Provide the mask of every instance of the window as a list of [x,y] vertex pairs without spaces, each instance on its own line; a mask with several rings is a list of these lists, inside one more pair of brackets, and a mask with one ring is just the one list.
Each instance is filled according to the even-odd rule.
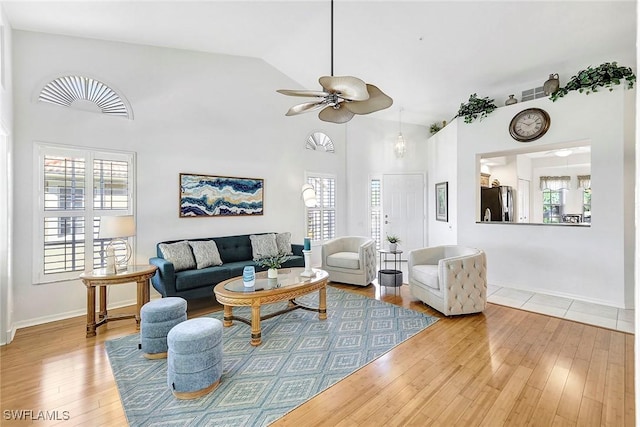
[[86,269],[103,267],[105,262],[104,249],[109,242],[97,238],[101,216],[133,214],[134,164],[134,154],[130,153],[91,150],[38,143],[37,156],[39,176],[35,192],[41,208],[35,217],[36,240],[34,254],[34,283],[42,283],[76,278],[78,274]]
[[562,223],[563,221],[564,209],[566,197],[566,192],[570,187],[571,178],[568,176],[540,176],[540,189],[542,193],[543,223]]
[[578,188],[583,188],[582,201],[583,210],[582,214],[583,222],[591,223],[591,175],[578,175],[577,178],[578,184]]
[[561,223],[564,212],[565,189],[555,190],[547,189],[543,191],[543,223]]
[[306,223],[307,235],[313,240],[321,240],[326,241],[335,237],[336,229],[336,181],[335,176],[322,174],[309,174],[306,181],[313,186],[316,192],[317,202],[317,206],[312,208],[307,208]]
[[376,243],[376,248],[381,249],[381,226],[382,228],[381,220],[382,216],[381,195],[381,181],[378,177],[370,180],[370,231],[371,237]]
[[583,191],[583,222],[587,222],[590,223],[591,221],[591,189],[586,187]]

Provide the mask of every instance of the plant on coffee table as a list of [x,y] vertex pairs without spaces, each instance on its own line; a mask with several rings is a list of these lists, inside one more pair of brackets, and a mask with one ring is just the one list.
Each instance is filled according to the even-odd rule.
[[269,269],[268,273],[268,277],[272,278],[277,276],[277,269],[282,267],[280,266],[290,259],[289,255],[282,253],[277,255],[256,260],[256,263],[261,266]]

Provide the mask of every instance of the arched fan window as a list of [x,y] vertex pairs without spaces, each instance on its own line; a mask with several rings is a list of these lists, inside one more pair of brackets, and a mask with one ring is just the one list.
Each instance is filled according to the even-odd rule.
[[59,77],[46,84],[40,92],[37,100],[62,106],[88,111],[96,112],[111,116],[124,117],[129,119],[133,118],[131,109],[126,100],[113,89],[104,83],[88,77],[75,75],[64,76]]
[[322,132],[312,132],[308,137],[306,141],[306,148],[311,150],[315,150],[328,152],[333,153],[335,152],[334,145],[330,137]]

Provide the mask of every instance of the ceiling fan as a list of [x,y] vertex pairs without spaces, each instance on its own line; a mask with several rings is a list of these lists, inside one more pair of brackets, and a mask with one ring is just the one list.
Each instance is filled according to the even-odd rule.
[[390,107],[393,103],[393,99],[383,93],[379,88],[353,76],[333,76],[333,0],[331,0],[331,76],[323,76],[319,78],[319,82],[322,87],[323,91],[299,90],[277,90],[277,92],[288,96],[313,97],[317,100],[292,106],[285,115],[291,116],[313,111],[320,110],[319,117],[322,121],[337,123],[345,123],[352,119],[356,114],[361,115],[367,114]]

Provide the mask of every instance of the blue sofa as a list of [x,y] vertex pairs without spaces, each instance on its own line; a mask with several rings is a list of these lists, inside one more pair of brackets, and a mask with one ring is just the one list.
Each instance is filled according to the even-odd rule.
[[[164,297],[177,296],[187,299],[206,297],[215,297],[213,291],[214,286],[221,282],[230,278],[242,275],[244,267],[248,265],[255,266],[256,271],[262,271],[267,269],[256,264],[252,258],[252,245],[249,235],[237,235],[233,236],[175,240],[160,242],[156,245],[157,257],[149,258],[149,263],[158,267],[156,274],[151,279],[153,287]],[[213,240],[215,241],[223,263],[222,265],[176,272],[173,263],[164,259],[159,244],[164,243],[169,244],[184,241],[195,241]],[[303,245],[291,244],[293,255],[283,264],[281,268],[304,267]]]

